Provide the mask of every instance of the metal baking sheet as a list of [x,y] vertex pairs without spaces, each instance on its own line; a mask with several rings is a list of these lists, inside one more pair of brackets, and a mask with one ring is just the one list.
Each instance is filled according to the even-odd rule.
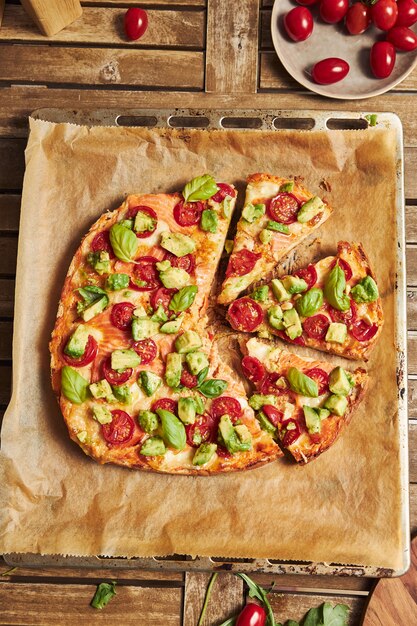
[[[399,576],[409,568],[410,562],[409,487],[408,459],[407,368],[406,287],[405,256],[405,215],[402,124],[397,115],[390,113],[376,113],[377,128],[387,128],[395,130],[397,142],[396,200],[397,212],[397,266],[395,290],[396,300],[396,339],[400,458],[401,474],[402,532],[404,549],[402,567],[398,570],[349,564],[281,561],[265,559],[230,559],[193,557],[186,555],[176,555],[160,558],[77,557],[57,555],[23,554],[8,554],[3,556],[10,566],[41,567],[78,567],[120,569],[138,569],[176,571],[215,571],[252,572],[276,574],[313,574],[341,576],[372,577]],[[69,111],[57,109],[39,109],[31,117],[57,123],[70,123],[93,126],[128,126],[172,128],[285,130],[292,129],[304,132],[315,130],[365,129],[373,133],[371,122],[374,112],[357,112],[250,110],[145,109],[78,111]]]

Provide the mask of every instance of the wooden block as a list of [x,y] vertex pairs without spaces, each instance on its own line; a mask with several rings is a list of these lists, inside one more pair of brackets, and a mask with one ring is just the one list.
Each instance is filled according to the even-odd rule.
[[4,194],[0,196],[0,231],[13,232],[18,232],[19,223],[21,196],[13,194]]
[[[16,274],[17,246],[17,238],[13,237],[0,237],[0,274],[4,274],[12,276]],[[9,356],[5,358],[11,358],[10,354]],[[0,328],[2,323],[0,322]]]
[[81,16],[82,10],[79,0],[21,0],[22,5],[29,15],[34,21],[42,33],[47,36],[52,36],[63,29]]
[[5,0],[0,0],[0,26],[2,25],[2,21],[4,12],[5,4]]
[[407,325],[409,330],[417,330],[417,289],[408,289],[407,292]]
[[15,282],[14,280],[5,278],[6,279],[0,279],[0,317],[12,317],[14,308],[14,298]]
[[276,620],[282,623],[289,619],[300,621],[310,608],[316,607],[325,602],[329,602],[333,605],[342,604],[349,606],[348,626],[358,626],[359,619],[364,609],[366,601],[366,597],[337,595],[336,589],[334,595],[314,594],[291,594],[287,593],[283,594],[271,592],[269,598]]
[[11,366],[0,366],[0,404],[5,406],[9,402],[11,394]]
[[[236,614],[240,611],[243,605],[243,583],[241,579],[233,574],[219,573],[213,586],[206,612],[204,621],[202,626],[212,626],[219,623]],[[186,576],[183,618],[183,626],[196,626],[204,601],[207,588],[211,575],[203,573],[194,573],[188,572]]]
[[417,243],[417,206],[406,206],[406,237],[407,243]]
[[409,417],[412,418],[417,419],[417,380],[408,380],[408,401]]

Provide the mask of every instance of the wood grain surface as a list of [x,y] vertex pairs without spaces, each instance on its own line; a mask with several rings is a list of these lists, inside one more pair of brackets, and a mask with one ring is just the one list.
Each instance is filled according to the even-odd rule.
[[[409,363],[410,512],[412,532],[417,532],[417,176],[417,92],[417,71],[393,91],[368,101],[333,101],[305,92],[284,70],[272,50],[269,24],[273,0],[130,0],[83,0],[83,15],[79,20],[48,40],[40,35],[16,0],[7,1],[0,38],[0,421],[10,397],[14,286],[21,193],[24,170],[24,152],[28,131],[27,116],[36,109],[49,107],[88,111],[100,109],[145,108],[293,109],[308,110],[396,111],[404,127],[407,255],[407,296]],[[7,563],[0,559],[0,625],[80,626],[84,624],[126,624],[196,626],[210,575],[201,573],[139,570],[130,567],[115,571],[102,566],[98,568],[42,568],[20,567],[10,572]],[[274,584],[270,597],[277,620],[300,619],[308,609],[323,602],[342,602],[350,607],[349,626],[359,626],[374,580],[356,578],[254,574],[254,580],[268,588]],[[216,582],[203,626],[216,626],[223,620],[239,611],[245,601],[246,586],[233,574],[220,574]],[[121,25],[125,9],[138,4],[149,11],[149,28],[144,37],[136,42],[127,42]],[[117,595],[102,612],[91,608],[90,602],[99,581],[117,579]],[[384,620],[365,626],[390,626]],[[411,583],[402,582],[402,589],[409,593]]]

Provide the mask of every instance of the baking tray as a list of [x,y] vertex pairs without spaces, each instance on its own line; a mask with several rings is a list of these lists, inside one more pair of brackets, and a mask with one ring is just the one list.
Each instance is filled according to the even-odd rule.
[[389,128],[396,133],[397,152],[396,157],[397,261],[395,288],[396,304],[396,369],[398,393],[399,435],[401,482],[401,510],[402,536],[404,548],[402,566],[399,570],[350,564],[326,563],[261,559],[228,559],[182,555],[149,558],[79,557],[55,555],[25,554],[7,554],[3,556],[10,566],[39,567],[78,567],[120,569],[138,569],[174,571],[213,571],[252,572],[276,574],[306,574],[366,577],[386,577],[399,576],[409,568],[410,562],[409,489],[408,459],[407,368],[406,284],[405,259],[405,216],[402,125],[400,119],[394,113],[309,111],[173,109],[111,109],[88,111],[81,111],[54,109],[40,109],[31,114],[33,118],[58,123],[70,123],[91,126],[128,126],[174,128],[283,130],[294,129],[303,132],[314,130],[366,129],[371,133],[376,128]]

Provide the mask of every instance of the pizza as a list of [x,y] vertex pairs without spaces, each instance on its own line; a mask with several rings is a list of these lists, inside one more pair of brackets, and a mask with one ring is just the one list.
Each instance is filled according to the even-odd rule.
[[368,377],[364,369],[360,368],[351,371],[322,360],[302,358],[284,349],[274,347],[256,338],[252,338],[248,341],[241,340],[241,348],[244,355],[242,362],[242,372],[252,384],[254,392],[249,399],[249,404],[256,412],[256,417],[261,427],[275,438],[285,450],[289,451],[297,462],[303,464],[307,463],[325,451],[335,442],[349,422],[354,412],[364,395]]
[[265,174],[257,173],[248,177],[245,204],[237,226],[237,230],[228,264],[224,281],[218,299],[218,304],[228,304],[234,301],[240,293],[254,282],[263,278],[274,269],[280,259],[286,255],[326,221],[332,213],[332,208],[323,200],[300,185],[298,181]]
[[234,330],[259,333],[263,337],[277,336],[285,341],[306,346],[352,359],[367,359],[382,330],[383,320],[381,301],[375,277],[361,243],[338,242],[337,255],[326,257],[289,275],[281,276],[253,290],[248,296],[236,300],[228,307],[227,318]]
[[214,182],[211,176],[205,175],[192,180],[181,193],[130,195],[117,210],[103,214],[90,229],[75,254],[65,280],[50,344],[52,385],[56,394],[71,438],[90,456],[100,463],[112,463],[132,468],[182,474],[209,474],[247,469],[273,460],[283,454],[273,438],[260,427],[248,402],[242,380],[219,358],[212,334],[206,328],[205,317],[209,294],[223,247],[236,199],[234,186]]

